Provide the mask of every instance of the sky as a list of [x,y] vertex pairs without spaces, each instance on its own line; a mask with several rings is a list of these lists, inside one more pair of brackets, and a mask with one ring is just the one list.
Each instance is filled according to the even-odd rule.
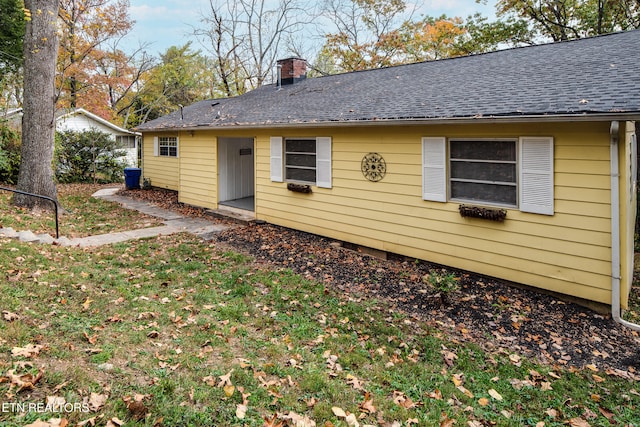
[[[130,16],[136,23],[133,30],[125,41],[125,50],[130,51],[136,48],[141,42],[150,44],[148,51],[153,54],[164,53],[169,46],[181,46],[193,39],[189,35],[193,28],[198,26],[200,17],[209,7],[209,0],[130,0]],[[488,17],[494,16],[495,0],[488,0],[489,5],[478,4],[475,0],[418,0],[415,4],[419,14],[434,16],[442,15],[466,17],[478,11]],[[196,49],[201,49],[200,45],[195,40],[192,46]]]

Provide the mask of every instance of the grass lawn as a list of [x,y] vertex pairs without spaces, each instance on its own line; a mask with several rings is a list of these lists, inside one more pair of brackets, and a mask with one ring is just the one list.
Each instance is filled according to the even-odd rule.
[[[640,384],[612,370],[600,370],[594,366],[581,369],[537,365],[512,352],[486,353],[476,346],[450,340],[446,335],[376,301],[344,296],[286,270],[261,270],[248,258],[187,235],[175,235],[91,249],[67,248],[0,240],[0,426],[142,426],[522,426],[640,426]],[[90,229],[77,220],[78,229]]]
[[[123,209],[116,203],[90,197],[95,191],[105,187],[100,185],[68,184],[60,184],[58,188],[58,199],[62,209],[59,216],[60,235],[71,238],[129,230],[135,228],[144,228],[160,224],[160,220],[129,210]],[[0,227],[10,227],[17,231],[30,230],[36,233],[47,233],[55,237],[55,215],[50,212],[45,212],[34,214],[27,210],[17,208],[11,205],[11,199],[14,194],[7,191],[0,191]]]

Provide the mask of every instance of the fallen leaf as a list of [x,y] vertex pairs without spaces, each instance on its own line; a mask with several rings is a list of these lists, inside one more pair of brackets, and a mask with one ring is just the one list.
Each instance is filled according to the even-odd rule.
[[511,354],[510,356],[509,354],[509,358],[511,362],[517,365],[517,364],[521,363],[521,358],[519,355],[515,354]]
[[590,427],[590,424],[585,420],[581,418],[573,418],[569,420],[569,425],[572,427]]
[[373,399],[369,397],[371,396],[367,392],[365,395],[365,401],[359,406],[361,410],[370,414],[371,414],[375,413],[377,409],[376,408],[373,404]]
[[292,425],[296,427],[316,427],[316,423],[305,415],[300,415],[294,412],[290,412],[286,415],[282,416],[283,419],[292,421]]
[[347,383],[351,385],[354,389],[362,391],[364,391],[364,389],[361,384],[359,379],[351,374],[347,374]]
[[85,331],[84,330],[83,335],[85,338],[90,344],[94,345],[96,344],[98,339],[98,335],[96,334],[89,336],[87,332]]
[[500,412],[505,418],[509,419],[513,416],[513,412],[508,410],[501,410],[501,412]]
[[145,419],[149,411],[147,407],[145,406],[143,400],[148,396],[139,394],[135,394],[132,398],[131,396],[126,396],[122,399],[125,403],[127,407],[129,415],[135,420],[138,421]]
[[416,405],[412,400],[412,399],[407,396],[403,393],[398,391],[394,391],[393,394],[393,401],[398,405],[405,408],[406,409],[410,409],[416,407]]
[[263,427],[283,427],[284,425],[283,421],[278,420],[277,415],[278,414],[274,414],[271,418],[262,417],[264,422]]
[[235,389],[235,386],[231,385],[225,385],[223,388],[224,392],[227,397],[231,397],[234,393]]
[[347,414],[345,412],[342,408],[337,407],[333,406],[335,407],[332,407],[332,411],[335,416],[342,418],[346,418]]
[[455,360],[459,358],[458,357],[455,353],[448,350],[444,350],[440,353],[442,353],[445,363],[450,367],[454,365]]
[[67,427],[69,424],[68,420],[67,420],[63,418],[62,419],[58,418],[50,418],[47,422],[39,420],[38,420],[33,423],[23,426],[26,427]]
[[114,417],[107,421],[106,427],[119,427],[123,425],[124,425],[125,422],[121,420],[116,417]]
[[83,302],[82,306],[84,310],[88,310],[90,306],[93,301],[89,298],[88,298]]
[[440,427],[451,427],[455,425],[457,421],[456,419],[449,418],[447,414],[444,412],[441,413],[440,422]]
[[483,397],[479,399],[478,402],[483,407],[488,405],[489,404],[489,400],[487,398]]
[[609,420],[609,422],[613,422],[614,413],[604,408],[600,407],[599,406],[599,411],[603,416]]
[[242,404],[237,404],[236,409],[236,417],[241,420],[245,418],[248,408],[246,405]]
[[604,378],[599,376],[595,374],[592,374],[592,376],[595,382],[600,383],[604,382],[605,380]]
[[104,394],[100,394],[93,392],[90,395],[89,402],[88,400],[89,407],[92,411],[96,412],[103,407],[106,402],[108,398],[108,395]]
[[460,386],[463,384],[463,380],[462,378],[463,374],[454,374],[452,377],[452,382],[453,382],[455,386]]
[[468,397],[472,399],[474,398],[474,394],[463,386],[458,386],[457,389]]
[[12,348],[11,353],[13,357],[23,357],[30,358],[39,354],[44,347],[43,345],[38,345],[28,344],[24,347],[16,347]]
[[31,390],[35,388],[35,384],[41,379],[44,374],[44,369],[42,369],[35,375],[30,373],[22,375],[15,375],[15,370],[11,370],[7,371],[6,376],[10,383],[10,389],[16,386],[17,388],[16,393],[25,390]]
[[427,395],[431,398],[437,400],[441,400],[443,399],[442,392],[438,389],[437,389]]
[[11,322],[19,319],[20,317],[20,316],[14,313],[4,310],[2,311],[3,317],[6,321]]
[[349,414],[345,419],[346,423],[351,427],[360,427],[360,425],[356,418],[355,414]]
[[232,386],[233,385],[230,378],[234,370],[232,369],[226,374],[218,377],[220,381],[219,382],[217,386],[220,387],[228,386]]
[[503,399],[503,398],[496,390],[492,389],[491,388],[488,392],[491,397],[499,401],[502,401]]

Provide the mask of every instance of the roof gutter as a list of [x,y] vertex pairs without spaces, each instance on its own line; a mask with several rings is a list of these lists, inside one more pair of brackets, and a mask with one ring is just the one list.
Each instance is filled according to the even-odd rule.
[[135,128],[137,132],[178,131],[217,130],[243,130],[266,129],[277,129],[297,127],[309,128],[352,127],[383,126],[395,125],[402,126],[410,126],[456,124],[474,124],[483,123],[487,124],[502,123],[522,123],[561,122],[572,121],[576,122],[630,120],[640,120],[640,111],[624,113],[601,113],[572,115],[574,114],[542,115],[498,116],[488,116],[441,118],[435,118],[431,119],[419,118],[414,119],[408,118],[393,119],[324,121],[311,122],[268,123],[246,124],[237,123],[218,126],[206,124],[180,127],[157,127],[139,130]]
[[619,162],[618,158],[619,136],[619,121],[612,121],[610,129],[610,155],[611,187],[611,226],[612,276],[612,299],[611,306],[612,318],[620,324],[633,330],[640,331],[640,325],[623,320],[621,316],[620,300],[621,298],[621,273],[620,260],[621,256],[620,243],[620,209],[619,204],[620,200],[619,193]]

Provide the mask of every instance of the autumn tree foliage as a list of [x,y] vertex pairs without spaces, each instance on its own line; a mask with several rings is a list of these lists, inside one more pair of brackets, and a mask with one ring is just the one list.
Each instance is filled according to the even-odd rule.
[[124,36],[132,30],[134,22],[129,17],[129,0],[60,0],[61,41],[58,57],[58,74],[57,78],[58,96],[58,108],[68,108],[83,107],[107,119],[113,120],[117,114],[126,114],[127,110],[132,104],[131,94],[144,72],[150,69],[153,62],[142,47],[132,54],[127,54],[118,47],[119,43]]
[[326,40],[320,56],[325,61],[329,57],[338,71],[350,71],[391,66],[405,63],[444,58],[466,53],[460,46],[467,31],[461,18],[450,18],[443,16],[436,18],[427,16],[420,19],[413,19],[411,11],[403,0],[326,0],[324,15],[336,24],[337,31],[325,35]]
[[520,20],[526,22],[532,34],[532,38],[539,37],[556,41],[561,41],[632,29],[640,27],[640,1],[635,0],[498,0],[496,7],[498,16],[503,19],[511,19],[514,23]]

